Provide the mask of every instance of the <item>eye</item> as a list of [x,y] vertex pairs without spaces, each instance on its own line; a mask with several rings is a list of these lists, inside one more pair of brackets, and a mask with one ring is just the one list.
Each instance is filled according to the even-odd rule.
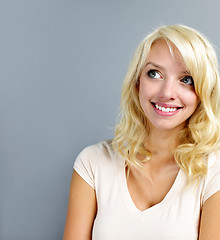
[[162,76],[158,73],[159,72],[155,70],[152,70],[148,71],[147,75],[151,78],[157,79],[161,77]]
[[190,76],[186,76],[180,80],[182,81],[180,82],[186,83],[184,84],[192,85],[193,87],[194,83],[193,78]]

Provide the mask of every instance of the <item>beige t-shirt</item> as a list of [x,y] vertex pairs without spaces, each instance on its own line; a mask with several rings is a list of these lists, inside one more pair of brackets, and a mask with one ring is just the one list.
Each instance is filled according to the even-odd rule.
[[107,141],[85,148],[78,156],[74,164],[74,168],[79,175],[91,186],[95,189],[97,198],[98,209],[96,218],[94,222],[92,237],[93,240],[166,240],[194,240],[198,239],[198,228],[200,217],[200,210],[206,200],[216,192],[220,190],[220,159],[215,154],[211,154],[208,159],[208,172],[207,176],[201,179],[199,183],[188,186],[186,186],[186,177],[183,171],[180,170],[170,190],[161,202],[144,211],[137,209],[130,196],[127,185],[125,171],[125,162],[113,149],[111,145],[111,141]]

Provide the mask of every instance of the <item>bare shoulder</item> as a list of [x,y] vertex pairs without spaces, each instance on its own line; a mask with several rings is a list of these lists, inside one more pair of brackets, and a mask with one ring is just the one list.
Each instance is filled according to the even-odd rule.
[[68,208],[65,227],[64,232],[63,240],[91,240],[92,228],[94,220],[96,215],[97,207],[95,191],[88,183],[84,181],[78,173],[74,170],[70,186],[70,190]]
[[199,236],[199,240],[219,240],[220,238],[220,191],[218,191],[206,200],[202,209],[201,217],[200,232]]

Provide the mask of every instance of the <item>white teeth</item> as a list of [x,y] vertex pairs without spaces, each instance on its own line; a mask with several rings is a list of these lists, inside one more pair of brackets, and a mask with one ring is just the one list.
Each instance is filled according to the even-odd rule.
[[156,104],[155,103],[155,107],[161,111],[166,112],[173,112],[177,110],[177,108],[168,108],[162,107]]

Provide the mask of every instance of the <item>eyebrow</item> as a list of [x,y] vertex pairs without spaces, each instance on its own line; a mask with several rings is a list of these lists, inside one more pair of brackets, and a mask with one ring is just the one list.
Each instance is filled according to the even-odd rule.
[[164,69],[166,69],[162,66],[154,63],[155,62],[149,61],[151,62],[146,62],[148,63],[144,66],[151,65],[152,65],[157,68]]
[[[155,63],[151,61],[150,61],[146,63],[145,67],[149,65],[151,65],[162,70],[165,70],[165,67],[162,66]],[[183,74],[189,74],[191,77],[191,73],[187,70],[180,72]]]

